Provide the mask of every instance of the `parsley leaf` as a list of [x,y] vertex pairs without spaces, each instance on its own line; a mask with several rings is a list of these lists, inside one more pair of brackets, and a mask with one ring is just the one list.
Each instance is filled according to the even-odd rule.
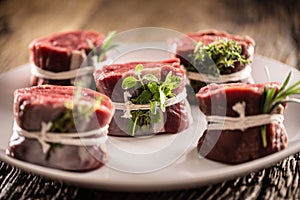
[[128,89],[132,88],[136,85],[137,79],[135,78],[136,77],[130,76],[126,78],[125,78],[122,83],[122,86],[120,86],[124,89]]
[[146,74],[142,76],[143,66],[142,64],[138,64],[135,68],[135,76],[129,76],[124,79],[121,87],[125,90],[130,89],[134,89],[133,95],[130,99],[132,103],[137,104],[150,104],[150,110],[135,110],[131,111],[132,119],[130,126],[132,136],[134,136],[140,126],[142,131],[150,130],[150,125],[154,123],[160,122],[162,119],[160,112],[157,112],[158,106],[162,112],[166,112],[166,100],[176,96],[173,92],[181,83],[181,78],[177,76],[173,76],[171,70],[167,75],[164,81],[159,81],[157,77],[152,74]]

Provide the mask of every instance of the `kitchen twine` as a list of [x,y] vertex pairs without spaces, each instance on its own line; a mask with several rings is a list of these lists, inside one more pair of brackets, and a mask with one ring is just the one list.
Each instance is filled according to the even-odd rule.
[[272,123],[282,123],[284,119],[284,118],[282,114],[263,114],[257,115],[245,116],[246,103],[244,101],[242,102],[238,102],[231,108],[239,114],[239,117],[214,116],[206,116],[206,119],[208,123],[208,128],[206,129],[213,130],[239,130],[243,131],[249,128],[264,125]]
[[87,66],[75,69],[69,71],[57,72],[53,72],[41,69],[33,63],[31,63],[31,74],[37,77],[42,78],[53,80],[59,80],[72,79],[76,77],[77,76],[81,76],[93,74],[95,67],[93,66]]
[[[51,146],[49,143],[57,143],[66,145],[83,146],[90,146],[102,144],[106,142],[107,138],[108,129],[108,125],[105,126],[98,129],[93,130],[85,132],[77,133],[58,133],[48,132],[52,126],[52,122],[42,122],[41,125],[42,127],[40,131],[36,132],[30,132],[23,129],[15,122],[14,121],[14,125],[13,129],[18,135],[23,136],[26,138],[35,139],[41,144],[42,148],[42,150],[44,154],[48,152]],[[91,138],[91,136],[97,136],[97,138]]]
[[[127,119],[132,118],[132,116],[130,112],[133,110],[150,110],[150,104],[134,104],[128,99],[132,96],[131,95],[128,91],[125,91],[124,94],[124,103],[121,103],[113,102],[115,109],[124,111],[124,115],[121,117]],[[166,107],[177,104],[178,103],[184,100],[186,97],[187,95],[186,90],[184,87],[183,91],[174,97],[169,99],[165,102]],[[156,104],[159,105],[161,104]]]
[[187,77],[190,79],[205,82],[214,83],[233,82],[245,79],[250,77],[251,76],[252,68],[249,66],[251,65],[246,65],[245,68],[237,72],[229,74],[221,75],[218,77],[212,76],[212,75],[194,72],[187,72]]
[[53,80],[59,80],[72,79],[77,77],[78,76],[82,76],[89,75],[93,74],[96,68],[101,69],[103,66],[111,64],[113,61],[110,59],[106,59],[105,61],[97,62],[97,58],[93,56],[93,60],[95,64],[95,66],[86,66],[79,68],[67,71],[59,72],[53,72],[41,69],[41,68],[37,66],[33,63],[31,63],[31,74],[37,77],[42,78]]

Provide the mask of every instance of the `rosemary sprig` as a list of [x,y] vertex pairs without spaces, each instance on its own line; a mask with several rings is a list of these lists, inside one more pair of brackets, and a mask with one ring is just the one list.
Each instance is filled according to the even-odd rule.
[[162,112],[165,112],[166,108],[166,100],[176,96],[172,91],[180,85],[181,81],[180,77],[176,76],[173,76],[171,70],[167,75],[164,82],[158,80],[157,77],[151,74],[146,74],[142,76],[141,73],[143,69],[143,65],[140,64],[135,67],[135,76],[129,76],[124,79],[122,83],[122,89],[127,90],[136,87],[134,93],[138,93],[130,99],[132,103],[137,104],[150,104],[150,112],[147,110],[135,110],[131,111],[132,119],[133,123],[131,132],[133,137],[134,136],[138,125],[145,129],[149,128],[150,124],[160,122],[162,117],[157,111],[158,103]]
[[189,71],[200,72],[206,74],[210,74],[218,77],[225,68],[234,68],[236,63],[239,63],[243,65],[250,63],[251,62],[250,58],[246,59],[244,55],[242,55],[242,48],[240,44],[235,40],[219,39],[205,46],[201,41],[197,43],[195,47],[194,52],[191,56],[193,59],[193,66],[189,66],[187,70]]
[[[287,86],[290,81],[292,75],[292,71],[291,70],[282,85],[278,90],[275,88],[270,88],[269,86],[265,86],[263,92],[261,107],[261,110],[263,114],[269,114],[273,112],[280,104],[282,104],[290,102],[300,103],[300,100],[295,98],[287,98],[292,95],[299,94],[300,92],[300,80],[288,87]],[[267,147],[266,130],[267,132],[266,126],[263,126],[261,130],[261,138],[262,136],[263,147]]]
[[92,41],[88,39],[86,39],[89,46],[92,50],[93,54],[97,56],[98,57],[97,61],[99,62],[103,61],[105,54],[105,53],[114,48],[118,45],[114,44],[112,44],[112,40],[114,37],[116,33],[116,31],[112,31],[111,33],[110,31],[104,40],[101,46],[100,50],[97,50],[97,49],[94,45]]

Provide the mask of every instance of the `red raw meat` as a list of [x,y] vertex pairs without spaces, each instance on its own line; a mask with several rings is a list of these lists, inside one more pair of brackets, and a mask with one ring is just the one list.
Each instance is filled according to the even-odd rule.
[[[241,163],[256,159],[284,149],[287,147],[287,135],[283,123],[272,123],[267,125],[267,132],[266,136],[267,140],[267,147],[263,147],[261,133],[261,126],[252,127],[243,131],[239,130],[206,130],[203,134],[198,143],[198,150],[200,154],[210,159],[226,163],[235,164]],[[211,84],[200,89],[196,96],[198,100],[200,110],[207,116],[218,115],[216,116],[238,117],[238,114],[231,108],[238,102],[246,102],[245,116],[257,115],[261,114],[261,100],[264,88],[267,84],[253,84],[233,83],[231,84],[225,84],[221,85]],[[283,114],[286,105],[282,105],[273,113]],[[278,83],[268,83],[270,87],[280,88]]]
[[[236,41],[241,45],[242,49],[242,55],[244,55],[245,59],[253,59],[255,43],[253,39],[248,36],[242,37],[225,32],[223,31],[210,30],[206,31],[202,31],[194,33],[187,33],[185,37],[174,39],[170,42],[176,45],[176,57],[180,58],[180,62],[187,68],[193,65],[193,61],[194,57],[193,55],[196,43],[200,41],[205,45],[212,43],[218,39],[222,40],[223,39],[232,40]],[[236,62],[233,67],[227,67],[219,71],[221,75],[231,74],[242,70],[247,66]],[[191,84],[195,91],[198,92],[200,88],[208,84],[203,82],[191,79]],[[253,83],[252,77],[248,77],[250,78],[240,80],[240,82],[247,83]],[[236,81],[231,81],[234,82]]]
[[[177,58],[158,62],[136,62],[121,64],[116,64],[105,66],[101,69],[96,71],[94,75],[97,88],[97,90],[103,93],[112,98],[112,102],[119,102],[124,103],[124,99],[123,95],[124,91],[120,86],[120,84],[125,77],[131,74],[130,70],[134,70],[137,64],[142,64],[145,71],[150,69],[149,73],[156,73],[150,70],[158,69],[162,80],[164,80],[167,74],[171,71],[173,75],[180,77],[182,80],[182,84],[172,92],[175,94],[179,94],[183,90],[185,83],[185,71],[180,67],[179,59],[175,59]],[[164,115],[164,133],[177,133],[185,129],[189,126],[189,113],[187,107],[187,102],[184,100],[180,102],[171,106],[168,106]],[[109,130],[109,135],[115,135],[128,136],[128,134],[120,130],[125,127],[118,128],[120,126],[126,126],[126,119],[122,120],[120,116],[124,113],[122,112],[124,111],[116,110],[115,116],[110,125]],[[116,124],[116,119],[122,123]]]
[[[85,66],[81,66],[81,65],[91,51],[92,50],[88,44],[87,40],[91,41],[95,47],[99,47],[104,42],[105,36],[96,32],[88,31],[74,31],[62,33],[54,34],[47,37],[37,39],[31,42],[29,46],[30,54],[30,61],[34,63],[38,67],[44,70],[52,72],[63,72],[79,68]],[[49,84],[56,85],[73,85],[73,80],[71,79],[61,80],[49,79],[32,76],[31,85]]]
[[[81,146],[62,144],[54,149],[50,149],[48,153],[43,153],[41,145],[38,140],[21,136],[15,130],[9,144],[8,153],[9,155],[18,159],[37,164],[59,169],[75,171],[85,171],[97,168],[103,165],[107,156],[106,152],[102,147],[92,146]],[[19,127],[28,132],[39,132],[42,128],[41,123],[54,122],[62,117],[66,113],[71,111],[72,115],[75,113],[64,105],[68,102],[72,102],[75,86],[62,86],[40,85],[16,90],[14,94],[14,116],[15,122]],[[63,133],[77,133],[77,129],[81,132],[85,132],[97,129],[103,127],[109,123],[112,117],[113,109],[112,103],[108,97],[100,93],[82,87],[80,101],[94,103],[91,101],[101,98],[101,104],[93,107],[94,113],[91,114],[89,119],[85,121],[78,121],[69,125],[63,124],[65,131],[54,131],[58,134]],[[78,107],[74,104],[74,110]]]

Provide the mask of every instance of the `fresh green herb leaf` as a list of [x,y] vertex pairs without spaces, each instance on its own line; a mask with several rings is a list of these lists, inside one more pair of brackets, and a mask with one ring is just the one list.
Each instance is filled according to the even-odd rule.
[[[79,123],[88,123],[91,117],[95,110],[101,106],[101,102],[104,98],[101,96],[97,97],[95,103],[94,101],[94,106],[92,103],[83,101],[82,98],[82,89],[79,85],[75,91],[73,101],[69,100],[67,100],[64,104],[65,109],[57,118],[52,121],[52,125],[49,131],[52,132],[59,134],[60,133],[66,133],[70,130],[76,129],[75,124],[75,120]],[[63,146],[64,145],[54,143],[50,143],[51,147],[50,151],[55,150],[55,149]],[[50,154],[49,155],[48,153],[47,158],[49,158]]]
[[271,112],[270,107],[271,104],[272,106],[272,102],[276,91],[276,88],[270,88],[265,90],[266,92],[265,104],[264,108],[263,113],[269,113]]
[[121,88],[122,87],[124,89],[128,89],[132,88],[136,85],[137,79],[135,77],[131,76],[127,77],[123,80]]
[[182,81],[180,77],[176,76],[172,76],[171,81],[173,84],[173,88],[175,89],[179,87]]
[[206,74],[210,74],[217,77],[227,68],[234,68],[236,63],[239,63],[243,65],[247,64],[251,62],[251,60],[242,55],[242,47],[237,41],[224,39],[219,39],[205,46],[201,41],[196,44],[193,55],[189,56],[193,58],[193,66],[189,66],[187,69],[188,71],[199,72]]
[[289,73],[289,74],[282,85],[276,93],[276,88],[271,88],[265,87],[264,90],[264,94],[263,94],[265,98],[263,104],[263,113],[271,113],[276,107],[273,106],[276,105],[280,104],[285,101],[289,96],[300,93],[300,81],[298,81],[293,84],[289,87],[287,87],[289,80],[290,82],[291,77],[291,73]]
[[111,44],[112,40],[116,34],[116,31],[112,31],[111,33],[110,31],[104,40],[102,46],[101,45],[102,50],[109,50],[114,46]]
[[160,107],[163,112],[165,112],[166,107],[165,103],[166,99],[166,96],[163,90],[162,89],[161,85],[159,88],[160,103]]
[[150,126],[151,123],[155,123],[160,121],[162,117],[157,111],[158,103],[162,112],[165,112],[166,108],[166,100],[176,96],[173,92],[173,89],[177,88],[181,83],[182,80],[178,77],[172,75],[172,72],[169,72],[163,82],[158,80],[158,78],[151,74],[146,74],[141,77],[143,69],[143,65],[139,64],[135,67],[135,76],[130,76],[124,79],[122,83],[122,89],[129,89],[135,86],[137,87],[134,92],[131,98],[131,102],[135,104],[150,104],[150,110],[135,110],[131,111],[132,119],[129,126],[131,129],[132,136],[136,133],[138,127],[142,127],[144,129]]
[[[282,100],[274,104],[271,110],[274,110],[278,105],[286,103],[299,103],[300,105],[300,100],[295,98],[290,98],[288,99]],[[299,91],[298,93],[300,93]]]
[[159,81],[156,76],[155,76],[152,74],[145,74],[147,75],[143,76],[143,80],[146,80],[152,82],[150,81],[158,83]]
[[136,104],[145,104],[149,103],[152,99],[152,93],[148,90],[143,90],[141,94],[140,94],[135,98],[131,98],[131,101]]
[[[291,98],[293,99],[288,99],[288,97],[292,95],[299,94],[300,92],[300,81],[295,82],[295,83],[288,87],[287,86],[291,78],[292,72],[290,72],[286,78],[282,85],[278,90],[275,87],[271,88],[268,86],[264,87],[263,96],[262,95],[261,106],[261,110],[263,114],[269,114],[273,112],[280,105],[285,103],[290,102],[300,103],[300,99]],[[263,147],[267,147],[266,138],[266,126],[263,126],[261,130],[261,134],[263,143]]]
[[61,115],[56,118],[52,123],[52,125],[49,131],[51,132],[64,133],[75,124],[74,119],[74,117],[72,113],[72,110],[68,109],[65,110],[65,111],[61,113]]
[[92,49],[92,50],[94,53],[96,49],[93,43],[90,39],[86,39],[87,42],[90,49]]
[[150,112],[155,115],[156,114],[157,102],[155,101],[151,101],[150,104]]
[[118,45],[114,44],[112,44],[112,40],[114,37],[116,33],[116,31],[112,31],[111,33],[110,31],[104,40],[101,46],[100,50],[97,50],[97,46],[96,48],[93,43],[90,39],[86,39],[87,42],[90,48],[91,48],[94,56],[95,54],[98,58],[97,61],[99,62],[103,61],[104,57],[105,57],[105,53],[114,48]]
[[140,75],[143,69],[143,65],[142,64],[138,64],[135,68],[135,71],[138,76],[139,73]]
[[278,96],[280,96],[283,91],[284,93],[284,91],[286,88],[290,80],[292,73],[291,71],[290,71],[282,86],[281,87],[278,92]]
[[165,79],[165,84],[167,84],[171,83],[172,71],[168,72],[168,73]]
[[111,33],[110,31],[104,40],[102,44],[101,49],[98,55],[98,62],[104,61],[103,60],[105,56],[105,53],[114,48],[118,45],[114,44],[112,44],[112,40],[114,37],[116,33],[116,31],[112,31]]
[[132,130],[132,136],[136,135],[135,134],[137,123],[139,118],[139,114],[138,116],[137,114],[134,120],[134,124]]
[[151,82],[147,84],[147,86],[151,93],[155,94],[158,90],[158,86],[156,82]]

